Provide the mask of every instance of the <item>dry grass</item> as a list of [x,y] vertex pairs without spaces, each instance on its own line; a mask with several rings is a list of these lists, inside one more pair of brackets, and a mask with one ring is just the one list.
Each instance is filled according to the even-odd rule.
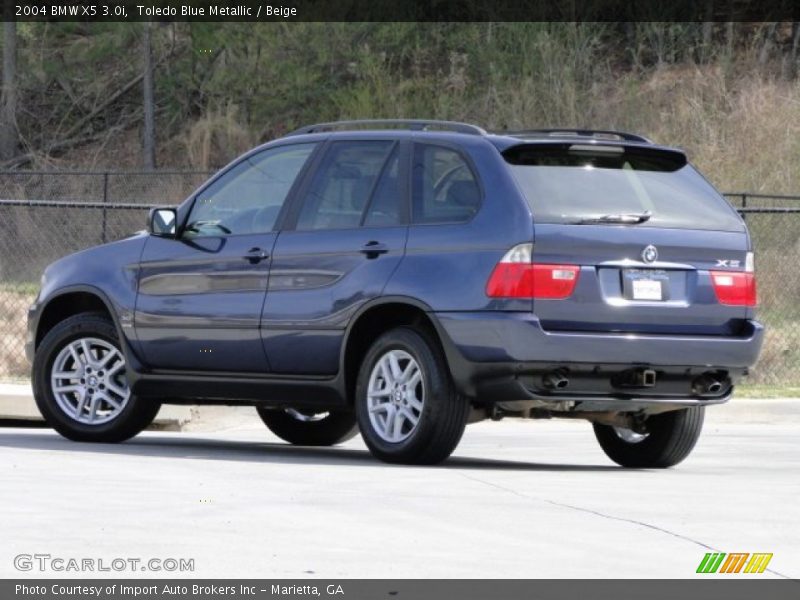
[[193,168],[207,170],[214,166],[224,165],[231,159],[257,144],[256,135],[246,126],[235,104],[227,104],[222,107],[209,110],[203,117],[189,124],[185,132],[171,142],[177,152],[185,153],[186,159]]
[[626,126],[642,131],[658,141],[683,147],[689,152],[691,159],[723,190],[777,193],[800,193],[800,85],[796,82],[770,80],[747,75],[734,79],[725,76],[719,67],[692,67],[666,68],[630,85],[636,93],[615,102],[607,108],[617,114],[625,115]]

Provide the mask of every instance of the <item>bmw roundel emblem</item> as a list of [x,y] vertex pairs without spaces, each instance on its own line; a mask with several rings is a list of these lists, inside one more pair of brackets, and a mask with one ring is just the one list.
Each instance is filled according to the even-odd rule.
[[658,252],[657,248],[653,245],[647,245],[642,252],[641,256],[644,262],[649,263],[655,262],[658,258]]

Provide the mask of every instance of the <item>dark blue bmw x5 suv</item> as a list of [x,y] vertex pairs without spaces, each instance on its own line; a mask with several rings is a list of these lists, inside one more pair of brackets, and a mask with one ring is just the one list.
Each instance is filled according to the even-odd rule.
[[753,314],[756,297],[753,254],[745,223],[677,149],[659,146],[638,135],[610,131],[538,130],[490,134],[475,125],[433,121],[362,121],[314,125],[250,151],[219,172],[178,207],[152,210],[148,232],[68,256],[47,268],[39,296],[30,310],[28,348],[36,402],[49,424],[74,441],[124,441],[148,426],[162,403],[254,404],[267,427],[288,443],[331,446],[360,432],[372,452],[385,461],[428,464],[444,460],[457,445],[468,422],[505,416],[576,417],[591,421],[602,449],[618,464],[633,467],[669,467],[689,455],[700,433],[706,406],[728,401],[736,382],[758,358],[763,331]]

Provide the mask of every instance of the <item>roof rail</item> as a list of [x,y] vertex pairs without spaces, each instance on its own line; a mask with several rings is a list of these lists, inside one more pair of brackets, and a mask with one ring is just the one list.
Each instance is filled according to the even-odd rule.
[[459,122],[439,120],[404,119],[375,119],[373,120],[355,120],[320,123],[302,127],[288,134],[289,136],[339,130],[351,130],[370,129],[374,130],[385,129],[406,129],[414,131],[443,130],[475,135],[486,135],[486,131],[476,125]]
[[553,137],[577,137],[614,138],[628,141],[652,144],[652,140],[640,135],[626,132],[610,130],[577,129],[567,128],[559,128],[555,129],[535,129],[503,132],[503,134],[518,137],[516,136],[539,135]]

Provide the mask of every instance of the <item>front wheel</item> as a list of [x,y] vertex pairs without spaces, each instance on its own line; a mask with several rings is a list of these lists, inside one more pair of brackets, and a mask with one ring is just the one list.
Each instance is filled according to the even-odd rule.
[[644,423],[644,428],[640,433],[628,429],[599,424],[593,424],[596,437],[602,449],[611,460],[624,467],[637,468],[665,468],[673,466],[681,462],[691,453],[702,431],[705,407],[694,407],[650,416]]
[[160,403],[147,399],[141,399],[132,394],[127,381],[126,363],[115,326],[107,316],[99,313],[82,313],[68,318],[54,327],[45,337],[37,349],[33,367],[32,382],[36,403],[46,422],[67,439],[78,441],[111,443],[123,441],[136,435],[151,423],[160,408]]
[[470,408],[467,399],[459,395],[453,385],[443,354],[434,340],[424,333],[406,328],[398,328],[384,334],[374,342],[364,358],[356,386],[356,412],[362,436],[373,455],[387,462],[415,464],[436,464],[447,458],[455,449],[463,434]]
[[304,411],[292,409],[277,409],[257,407],[257,413],[270,431],[278,437],[294,445],[309,446],[331,446],[349,440],[358,433],[355,416],[350,412],[330,412],[316,413],[312,411]]

